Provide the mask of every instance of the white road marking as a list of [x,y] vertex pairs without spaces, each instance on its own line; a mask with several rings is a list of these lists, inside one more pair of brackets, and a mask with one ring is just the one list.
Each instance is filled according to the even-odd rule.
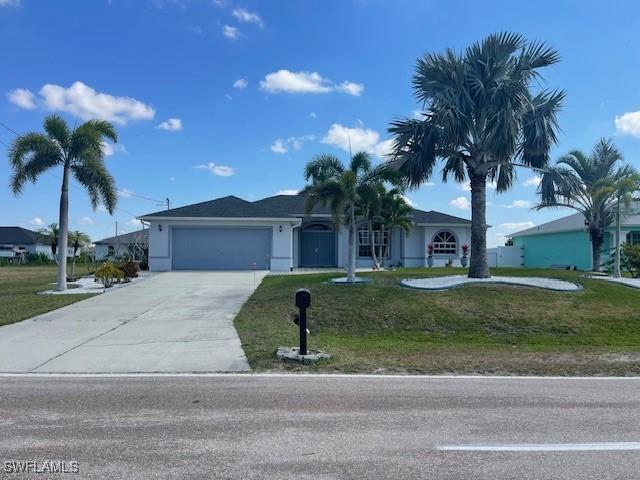
[[22,373],[0,372],[0,378],[6,377],[10,378],[15,377],[87,378],[94,377],[110,378],[125,377],[134,377],[138,378],[151,377],[223,377],[248,378],[265,377],[288,378],[337,378],[354,379],[358,378],[367,379],[392,379],[415,380],[474,380],[478,381],[489,380],[512,380],[517,381],[540,380],[565,381],[640,381],[640,376],[622,376],[618,377],[612,376],[518,376],[482,375],[429,375],[369,374],[339,374],[317,373],[228,373],[220,372],[180,373],[160,372],[138,373],[133,372],[129,373]]
[[640,450],[640,442],[603,442],[599,443],[569,443],[547,444],[513,444],[477,445],[447,445],[435,446],[436,450],[443,451],[460,451],[483,452],[564,452],[587,451],[621,451]]

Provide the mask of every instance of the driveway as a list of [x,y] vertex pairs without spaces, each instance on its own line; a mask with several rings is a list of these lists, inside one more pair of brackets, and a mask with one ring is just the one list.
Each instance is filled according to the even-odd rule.
[[233,323],[234,317],[267,272],[167,272],[153,275],[137,284],[109,292],[27,320],[0,328],[0,372],[75,373],[190,372],[233,371],[250,370]]

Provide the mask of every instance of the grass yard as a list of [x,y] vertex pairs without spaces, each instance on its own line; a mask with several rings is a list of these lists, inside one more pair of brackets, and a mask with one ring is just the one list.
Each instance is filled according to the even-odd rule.
[[56,281],[56,265],[49,266],[14,266],[0,267],[0,326],[17,322],[76,302],[87,298],[93,295],[37,295],[37,292],[52,288],[51,283]]
[[[640,374],[640,290],[582,277],[580,271],[493,269],[493,275],[548,276],[582,284],[584,289],[576,293],[555,292],[532,288],[501,285],[470,285],[447,291],[429,292],[404,288],[398,285],[399,279],[460,273],[460,270],[434,269],[404,269],[394,272],[367,273],[375,281],[369,285],[341,286],[325,284],[336,273],[267,277],[237,315],[235,324],[252,368],[256,370],[305,370],[329,372],[551,374],[558,375],[597,374]],[[274,356],[278,345],[298,345],[298,331],[289,316],[296,311],[293,302],[295,290],[302,287],[311,289],[313,306],[309,309],[310,348],[326,350],[332,354],[332,359],[311,367],[279,363]]]

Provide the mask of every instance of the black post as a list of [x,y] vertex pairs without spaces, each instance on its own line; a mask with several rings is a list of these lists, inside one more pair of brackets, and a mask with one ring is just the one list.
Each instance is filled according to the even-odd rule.
[[307,328],[306,324],[307,322],[306,311],[310,304],[310,292],[306,289],[300,289],[296,292],[295,299],[295,303],[299,310],[299,337],[300,341],[299,346],[299,355],[307,355]]

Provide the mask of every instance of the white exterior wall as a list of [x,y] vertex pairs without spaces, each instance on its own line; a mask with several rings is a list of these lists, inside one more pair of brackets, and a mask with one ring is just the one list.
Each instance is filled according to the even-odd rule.
[[461,247],[465,244],[470,245],[471,239],[471,230],[470,226],[439,226],[435,225],[433,226],[424,227],[425,235],[424,251],[426,257],[427,245],[432,242],[436,234],[445,230],[453,233],[456,238],[458,251],[456,255],[434,255],[434,267],[444,267],[451,258],[454,266],[461,266],[460,259],[462,256],[462,251]]
[[[293,239],[292,228],[293,224],[289,221],[274,221],[268,220],[262,221],[249,219],[227,220],[204,220],[198,221],[173,219],[169,221],[156,220],[150,221],[149,234],[149,271],[168,271],[172,270],[171,247],[171,237],[172,227],[177,226],[222,227],[272,227],[271,257],[271,270],[278,271],[289,271],[293,266]],[[279,231],[282,226],[282,232]]]
[[415,226],[407,233],[403,232],[403,239],[404,251],[401,257],[401,262],[404,267],[424,267],[426,264],[426,244],[429,243],[425,241],[425,228],[420,226]]
[[500,246],[487,249],[488,262],[490,267],[512,267],[519,268],[523,267],[524,250],[522,247],[508,246]]

